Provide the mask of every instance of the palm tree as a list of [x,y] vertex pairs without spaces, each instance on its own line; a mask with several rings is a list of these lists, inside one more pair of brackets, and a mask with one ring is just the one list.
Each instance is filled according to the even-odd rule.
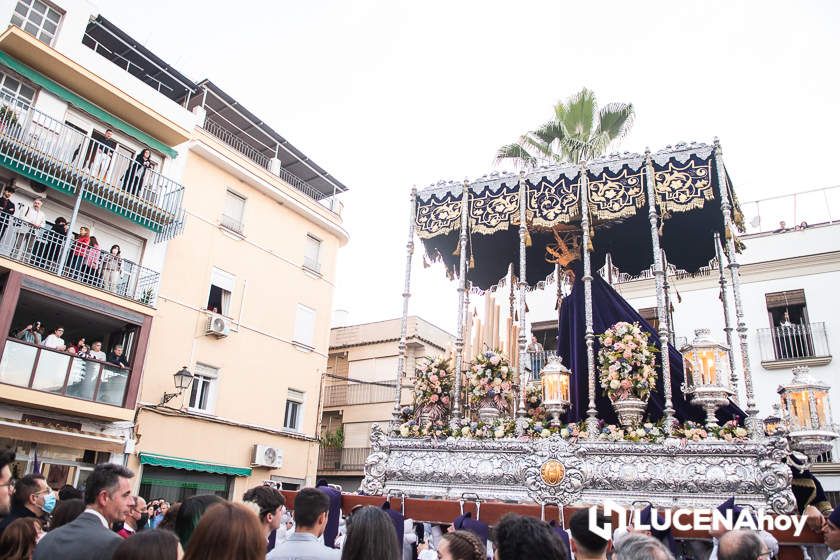
[[558,102],[554,107],[554,118],[535,130],[528,132],[521,136],[517,142],[503,146],[497,151],[496,161],[513,160],[519,167],[532,167],[540,164],[569,162],[577,164],[588,161],[604,153],[612,142],[625,136],[633,124],[634,112],[632,104],[618,103],[610,103],[599,110],[595,94],[585,87],[567,100]]

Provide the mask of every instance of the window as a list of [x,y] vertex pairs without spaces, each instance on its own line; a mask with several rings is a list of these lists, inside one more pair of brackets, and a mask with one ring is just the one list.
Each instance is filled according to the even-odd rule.
[[807,324],[807,310],[804,290],[803,289],[785,291],[765,294],[766,304],[770,322],[772,327]]
[[16,6],[11,19],[11,24],[19,27],[47,45],[51,45],[57,32],[59,23],[62,15],[55,9],[40,0],[19,0]]
[[208,298],[207,309],[212,312],[221,314],[225,316],[229,316],[231,295],[234,289],[236,280],[234,276],[220,269],[213,267],[211,275],[210,289]]
[[195,371],[195,375],[190,390],[189,409],[204,412],[213,412],[215,402],[215,392],[218,375],[218,369],[201,364],[196,364]]
[[224,207],[220,223],[223,227],[236,233],[241,234],[244,229],[243,225],[245,198],[229,190],[226,193]]
[[812,331],[812,326],[809,322],[804,290],[799,289],[765,294],[768,317],[771,326],[770,335],[772,341],[775,360],[785,360],[811,358],[816,356],[815,339],[815,333],[818,338],[818,332]]
[[304,305],[298,303],[295,321],[293,341],[314,349],[315,310]]
[[639,315],[652,327],[654,331],[658,331],[659,326],[658,311],[657,307],[653,307],[649,308],[643,308],[638,310]]
[[320,273],[320,258],[321,240],[309,234],[306,237],[306,241],[304,259],[304,266],[305,268],[315,272]]
[[4,73],[0,73],[0,97],[2,97],[2,101],[20,100],[30,105],[33,103],[35,95],[35,89],[24,83],[19,79],[10,75]]
[[285,411],[284,424],[284,428],[297,431],[300,431],[301,423],[301,416],[304,400],[304,393],[300,391],[292,389],[288,389]]

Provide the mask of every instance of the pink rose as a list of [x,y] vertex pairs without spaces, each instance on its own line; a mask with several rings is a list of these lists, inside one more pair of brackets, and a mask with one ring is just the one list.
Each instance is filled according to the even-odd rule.
[[439,399],[438,395],[436,394],[432,394],[430,398],[430,401],[433,402],[433,403],[438,401]]

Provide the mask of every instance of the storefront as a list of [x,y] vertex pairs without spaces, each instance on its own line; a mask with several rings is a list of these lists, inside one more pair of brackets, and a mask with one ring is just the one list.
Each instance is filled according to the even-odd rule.
[[190,496],[204,494],[214,494],[226,499],[231,499],[235,477],[247,477],[251,475],[251,469],[195,461],[191,460],[148,453],[140,453],[140,460],[142,471],[139,494],[148,499],[164,499],[172,503],[181,502]]

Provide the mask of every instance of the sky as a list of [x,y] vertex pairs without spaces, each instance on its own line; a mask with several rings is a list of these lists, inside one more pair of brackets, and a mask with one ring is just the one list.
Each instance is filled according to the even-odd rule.
[[[97,0],[99,12],[191,79],[210,78],[346,185],[343,220],[352,240],[339,253],[334,307],[349,311],[349,322],[359,323],[399,317],[402,307],[410,191],[441,180],[473,178],[495,170],[495,150],[549,119],[553,104],[588,86],[603,104],[616,101],[633,103],[637,116],[632,130],[616,149],[639,152],[685,141],[721,139],[726,164],[740,199],[745,201],[840,184],[836,166],[840,125],[840,1],[712,1],[470,1],[324,0],[221,2],[146,0],[141,5],[123,0]],[[454,333],[457,313],[456,284],[447,281],[442,267],[423,268],[419,243],[414,260],[410,311]]]

